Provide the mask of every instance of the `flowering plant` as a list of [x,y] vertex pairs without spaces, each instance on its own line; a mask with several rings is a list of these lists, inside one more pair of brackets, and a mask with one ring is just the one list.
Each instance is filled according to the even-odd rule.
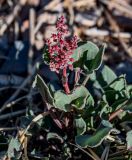
[[[50,155],[45,158],[56,158],[52,154],[51,150],[55,150],[59,155],[59,159],[75,159],[79,155],[81,159],[87,159],[91,158],[95,160],[106,159],[108,158],[107,149],[111,150],[111,154],[122,152],[118,149],[125,144],[126,149],[122,156],[124,160],[130,157],[130,151],[132,151],[132,141],[131,139],[132,133],[130,125],[130,115],[132,112],[132,86],[127,85],[124,74],[118,77],[108,66],[102,64],[102,59],[105,47],[104,45],[99,49],[96,45],[91,42],[80,42],[76,36],[70,39],[67,37],[69,34],[67,25],[63,16],[58,19],[56,26],[57,33],[52,34],[51,38],[47,40],[43,56],[44,62],[49,66],[50,70],[57,74],[59,82],[54,81],[54,83],[46,83],[40,75],[36,75],[35,84],[39,90],[43,100],[45,109],[45,112],[33,118],[31,122],[24,131],[19,141],[17,139],[11,141],[8,151],[9,158],[14,156],[14,149],[18,150],[23,145],[19,145],[18,141],[24,142],[25,137],[28,137],[29,133],[33,136],[36,132],[30,130],[36,127],[35,123],[39,126],[37,132],[44,132],[43,136],[44,144],[48,144],[47,149]],[[35,147],[35,151],[40,153],[39,149]],[[59,88],[55,87],[56,83],[59,84]],[[117,155],[114,159],[118,158],[118,153]],[[42,150],[42,154],[46,153]],[[55,143],[57,139],[58,144]],[[12,143],[16,145],[13,147]],[[93,150],[89,149],[93,147]]]
[[[62,112],[63,114],[60,119],[58,117],[58,122],[55,122],[61,129],[73,127],[74,126],[76,130],[75,142],[82,147],[96,147],[100,145],[104,140],[110,142],[112,138],[110,134],[114,132],[117,136],[120,132],[115,128],[113,128],[113,124],[110,122],[116,117],[120,115],[125,112],[126,113],[131,112],[129,104],[129,100],[131,96],[129,94],[129,90],[127,90],[126,81],[124,75],[117,77],[113,71],[109,67],[104,65],[98,74],[96,71],[101,66],[105,45],[103,45],[99,50],[96,45],[91,42],[83,42],[78,40],[77,35],[70,39],[66,37],[69,32],[63,16],[62,15],[58,20],[56,25],[57,33],[52,35],[50,40],[49,38],[46,43],[47,44],[46,49],[44,53],[44,60],[49,66],[51,71],[55,71],[58,76],[61,76],[61,81],[63,85],[62,90],[54,90],[50,89],[38,74],[36,80],[36,84],[38,87],[43,98],[50,107],[48,109],[54,108],[58,112]],[[70,75],[69,71],[74,74],[74,79],[70,90],[69,84],[68,75]],[[87,80],[91,85],[91,90],[88,91],[87,87]],[[93,135],[87,134],[86,133],[93,132],[93,128],[95,131]],[[128,148],[130,148],[128,143]],[[96,125],[98,126],[96,129]]]

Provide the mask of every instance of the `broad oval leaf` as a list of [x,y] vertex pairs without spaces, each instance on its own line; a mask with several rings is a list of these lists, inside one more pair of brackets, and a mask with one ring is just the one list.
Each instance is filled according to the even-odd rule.
[[97,78],[97,80],[102,87],[104,87],[108,85],[114,81],[117,77],[116,75],[108,66],[104,65],[102,70],[101,71],[101,72]]
[[103,97],[102,97],[104,101],[108,103],[110,107],[111,106],[113,110],[113,111],[123,106],[124,104],[125,103],[126,103],[129,97],[127,89],[125,77],[123,76],[121,76],[117,78],[112,82],[108,85],[103,88],[104,89],[104,93]]
[[88,90],[83,86],[79,86],[75,88],[71,93],[72,94],[68,94],[68,95],[63,92],[64,91],[59,91],[55,92],[54,97],[54,106],[57,108],[66,112],[66,111],[70,111],[71,107],[75,107],[77,109],[83,109],[88,102],[90,103],[94,103],[93,102],[92,100],[94,100],[89,98],[88,100],[89,95],[90,96],[91,96]]
[[53,104],[53,98],[50,92],[48,87],[40,75],[36,75],[35,80],[33,86],[37,86],[39,90],[44,102],[48,102],[49,104]]
[[8,158],[18,158],[19,159],[21,155],[20,150],[21,152],[21,145],[20,141],[16,138],[12,138],[9,144],[7,152]]
[[89,92],[86,87],[82,86],[78,86],[75,90],[74,89],[71,95],[69,95],[72,100],[72,106],[73,106],[77,109],[83,109],[84,108],[87,103],[88,105],[88,101],[90,103],[91,102],[92,104],[90,97],[92,97],[90,93]]
[[70,106],[71,101],[70,97],[67,95],[62,91],[57,91],[56,93],[55,91],[54,98],[54,106],[59,109],[65,111],[65,112],[70,110],[69,104]]
[[[93,72],[93,71],[98,69],[100,66],[101,65],[104,52],[105,48],[105,45],[103,45],[99,50],[98,52],[94,58],[94,59],[87,58],[87,60],[84,64],[84,69],[89,73]],[[88,54],[89,56],[89,53]]]
[[96,147],[100,145],[103,141],[103,140],[107,138],[107,136],[111,133],[109,132],[115,131],[113,128],[111,123],[107,121],[103,120],[101,124],[94,134],[92,135],[84,135],[76,136],[75,140],[77,144],[81,146],[82,147]]
[[127,145],[127,149],[130,151],[132,151],[132,130],[128,132],[127,133],[127,138],[126,136]]
[[99,68],[100,64],[101,65],[103,53],[104,53],[105,46],[101,47],[99,51],[99,49],[94,43],[87,41],[89,42],[82,43],[84,42],[80,42],[79,47],[75,50],[73,55],[71,56],[73,57],[75,61],[73,65],[74,65],[74,69],[75,68],[79,67],[82,68],[85,72],[90,73]]
[[82,135],[86,130],[86,124],[83,118],[76,118],[75,120],[75,124],[77,131],[77,135]]
[[74,58],[75,62],[80,60],[84,55],[84,53],[89,54],[89,57],[87,57],[90,61],[90,59],[94,59],[94,58],[98,52],[99,50],[97,46],[93,43],[89,41],[87,42],[79,42],[78,45],[79,47],[78,48],[74,50],[74,55],[73,53],[72,58]]

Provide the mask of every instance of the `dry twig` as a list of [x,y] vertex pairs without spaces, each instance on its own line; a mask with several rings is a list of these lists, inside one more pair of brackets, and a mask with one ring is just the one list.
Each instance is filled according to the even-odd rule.
[[20,86],[15,92],[4,104],[0,109],[0,113],[2,113],[6,108],[8,103],[9,103],[15,99],[19,94],[21,91],[21,89],[25,87],[32,79],[32,78],[36,71],[36,65],[34,65],[33,69],[32,67],[32,71],[31,75],[28,76],[23,82]]
[[109,21],[110,24],[114,31],[118,33],[119,36],[118,37],[119,41],[127,55],[131,57],[132,57],[132,53],[130,52],[128,48],[129,48],[125,42],[124,42],[122,37],[120,35],[120,29],[117,23],[114,19],[114,17],[112,17],[112,16],[109,12],[105,10],[105,12],[106,16]]
[[17,4],[14,8],[13,13],[7,17],[6,22],[7,23],[4,23],[0,29],[0,35],[1,37],[12,22],[13,22],[18,13],[21,9],[22,6],[19,4]]
[[35,10],[32,8],[31,7],[29,14],[29,24],[30,38],[29,37],[30,41],[29,39],[30,43],[29,51],[28,58],[28,73],[30,74],[32,72],[32,68],[33,58],[34,53],[33,49],[35,41],[34,29],[35,27]]

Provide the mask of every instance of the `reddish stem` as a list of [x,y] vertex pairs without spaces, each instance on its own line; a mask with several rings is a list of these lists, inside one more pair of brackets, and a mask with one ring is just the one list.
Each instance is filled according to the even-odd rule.
[[113,119],[121,113],[124,111],[121,109],[119,109],[117,110],[110,115],[109,117],[109,121],[113,120]]
[[80,69],[77,69],[75,73],[75,86],[77,84],[80,78]]
[[63,81],[62,79],[63,86],[67,95],[68,94],[70,93],[70,89],[69,88],[67,75],[66,70],[68,68],[64,67],[63,70]]

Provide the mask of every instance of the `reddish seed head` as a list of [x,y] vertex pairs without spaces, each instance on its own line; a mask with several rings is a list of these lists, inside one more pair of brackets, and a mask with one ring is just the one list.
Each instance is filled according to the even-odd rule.
[[47,46],[48,44],[48,49],[50,56],[50,68],[51,70],[57,72],[55,73],[59,73],[59,71],[65,67],[65,68],[69,67],[69,69],[73,70],[73,66],[72,64],[74,61],[73,57],[72,59],[71,57],[73,53],[73,50],[77,48],[77,36],[75,36],[70,40],[66,40],[65,37],[69,33],[67,25],[65,24],[65,20],[64,16],[61,16],[57,21],[56,27],[57,31],[57,34],[52,34],[51,38],[46,41]]

